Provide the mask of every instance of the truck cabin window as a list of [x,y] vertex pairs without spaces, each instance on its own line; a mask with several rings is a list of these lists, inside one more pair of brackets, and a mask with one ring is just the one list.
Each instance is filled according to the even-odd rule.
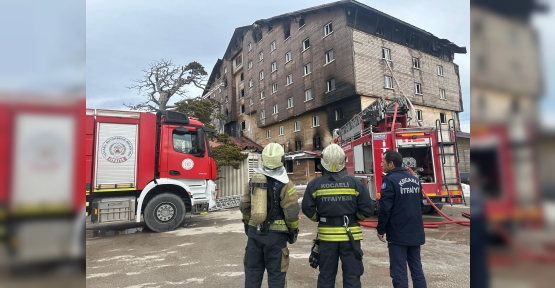
[[197,138],[197,134],[188,133],[186,134],[179,134],[174,132],[173,135],[173,147],[176,152],[178,152],[188,154],[196,154],[198,153],[197,144],[198,143]]

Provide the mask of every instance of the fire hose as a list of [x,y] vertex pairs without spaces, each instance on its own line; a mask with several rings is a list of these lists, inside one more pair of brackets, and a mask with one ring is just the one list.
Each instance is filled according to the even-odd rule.
[[[439,225],[453,224],[457,224],[469,227],[470,225],[470,220],[456,220],[450,217],[443,212],[439,209],[437,207],[429,197],[423,192],[422,193],[427,200],[437,212],[449,221],[429,222],[424,222],[424,228],[439,228]],[[372,228],[376,228],[378,220],[367,219],[359,221],[360,225],[366,227]],[[470,214],[463,212],[462,211],[462,216],[466,217],[467,214],[469,219]]]

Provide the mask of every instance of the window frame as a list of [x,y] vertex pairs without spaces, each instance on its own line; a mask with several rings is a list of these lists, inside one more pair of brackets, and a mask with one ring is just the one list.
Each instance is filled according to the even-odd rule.
[[315,128],[320,126],[319,119],[319,115],[313,115],[312,120],[312,127],[310,128]]
[[271,139],[271,130],[267,130],[267,138],[265,139]]
[[284,136],[284,126],[283,125],[279,127],[279,136]]
[[[314,98],[312,91],[312,89],[310,88],[308,89],[306,89],[305,92],[305,102],[313,100]],[[310,91],[310,99],[307,99],[307,92]]]
[[272,94],[273,94],[278,92],[278,88],[277,83],[273,83],[272,86]]
[[389,48],[383,47],[382,48],[382,59],[384,59],[388,61],[392,61],[391,56],[391,50]]
[[342,107],[335,109],[335,120],[338,121],[343,119],[343,107]]
[[292,72],[290,75],[289,73],[286,77],[286,86],[288,86],[292,84],[293,84],[293,79]]
[[293,52],[289,51],[285,54],[285,61],[286,59],[285,63],[287,63],[291,61],[292,61],[292,53]]
[[261,112],[261,117],[260,115],[261,118],[260,119],[262,120],[266,118],[265,115],[265,109],[262,109]]
[[421,83],[415,82],[414,81],[415,94],[419,95],[423,95],[422,90]]
[[446,114],[441,112],[440,115],[440,123],[443,124],[447,124],[448,120],[447,122],[447,116]]
[[299,120],[298,120],[294,122],[294,132],[298,132],[301,131],[300,122]]
[[305,65],[304,66],[304,76],[306,76],[310,74],[311,74],[311,64],[310,62]]
[[[385,75],[384,76],[384,88],[387,89],[393,89],[393,80],[391,76]],[[388,78],[390,85],[390,87],[387,86],[388,81],[386,81]]]
[[437,65],[437,75],[440,76],[444,76],[443,66],[441,65]]
[[439,94],[440,98],[438,99],[442,100],[446,100],[445,93],[445,89],[439,88]]
[[262,61],[264,58],[263,51],[260,51],[259,54],[259,61]]
[[271,43],[270,47],[271,45],[271,52],[272,52],[277,49],[276,41],[275,40]]
[[325,25],[324,25],[323,29],[324,27],[324,37],[326,37],[333,33],[333,28],[332,21],[331,21]]
[[278,104],[274,104],[273,107],[273,115],[278,114],[279,112]]
[[263,80],[264,78],[264,71],[263,70],[259,72],[259,80]]
[[416,57],[411,58],[413,59],[413,66],[412,68],[416,69],[420,69],[420,59]]
[[331,79],[326,81],[327,88],[326,93],[328,93],[336,90],[335,82],[335,78],[333,78]]
[[415,109],[416,115],[416,120],[419,121],[423,121],[423,113],[421,109]]
[[265,99],[264,93],[265,94],[264,92],[266,91],[262,90],[260,92],[260,100]]
[[334,52],[332,48],[331,50],[328,50],[325,54],[325,65],[326,65],[334,61],[335,60],[334,56]]
[[277,70],[277,62],[275,61],[271,63],[271,73],[276,72]]
[[[307,39],[304,39],[302,43],[303,47],[303,51],[302,49],[303,52],[310,48],[310,42],[309,38],[305,38]],[[308,43],[308,45],[304,45],[307,43]]]
[[289,97],[287,100],[287,109],[293,108],[294,106],[294,99],[293,97]]

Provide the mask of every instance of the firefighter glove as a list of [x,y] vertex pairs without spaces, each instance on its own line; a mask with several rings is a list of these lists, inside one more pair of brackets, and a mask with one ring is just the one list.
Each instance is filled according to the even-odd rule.
[[315,269],[318,268],[319,248],[319,240],[315,239],[313,241],[313,245],[311,251],[311,253],[309,257],[309,262],[311,267]]
[[297,240],[297,238],[299,230],[297,229],[290,229],[289,232],[288,239],[288,243],[290,244],[294,244]]

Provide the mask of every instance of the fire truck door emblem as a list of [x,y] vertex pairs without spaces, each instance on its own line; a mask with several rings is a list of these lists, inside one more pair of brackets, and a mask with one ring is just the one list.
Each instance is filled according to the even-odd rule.
[[189,159],[189,158],[183,160],[182,165],[183,169],[187,170],[191,170],[194,166],[194,164],[193,160]]
[[108,161],[114,163],[121,163],[125,162],[130,159],[133,154],[133,147],[131,142],[127,138],[119,136],[114,136],[107,139],[102,145],[101,152],[104,158]]

